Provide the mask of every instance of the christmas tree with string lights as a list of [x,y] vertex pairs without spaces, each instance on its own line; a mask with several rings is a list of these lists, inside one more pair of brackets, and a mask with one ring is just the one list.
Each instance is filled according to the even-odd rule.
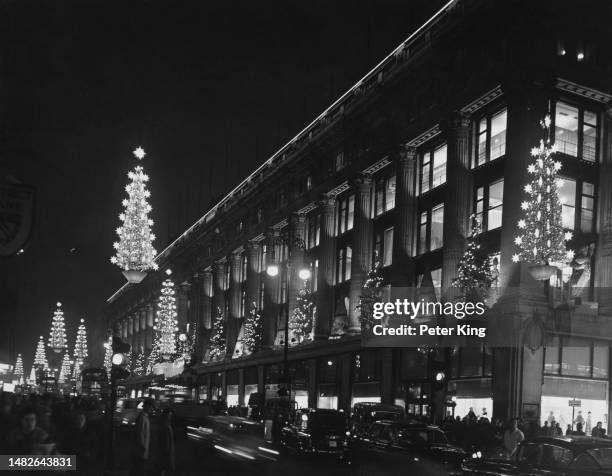
[[[131,182],[125,188],[129,198],[123,200],[122,204],[125,211],[118,216],[122,224],[116,231],[120,241],[114,243],[116,254],[111,258],[111,262],[125,271],[138,271],[143,272],[157,269],[157,264],[153,261],[157,253],[152,244],[156,236],[150,231],[154,221],[148,217],[152,209],[148,201],[150,194],[146,185],[150,177],[145,174],[142,166],[138,165],[127,174]],[[146,154],[142,148],[138,147],[133,153],[138,160],[142,160]]]
[[74,350],[74,357],[75,361],[74,368],[74,377],[77,378],[86,358],[88,357],[87,338],[86,328],[84,319],[81,317],[79,328],[78,326]]
[[261,344],[262,336],[262,318],[261,314],[258,310],[255,302],[252,302],[249,313],[244,322],[242,342],[245,350],[250,354],[257,352]]
[[483,249],[480,242],[480,235],[482,231],[482,226],[480,221],[475,215],[471,215],[471,232],[466,244],[466,248],[460,260],[457,268],[458,274],[457,278],[452,280],[452,286],[460,289],[462,294],[461,298],[466,302],[480,302],[486,299],[493,279],[491,258]]
[[156,342],[160,354],[167,360],[176,353],[176,335],[178,328],[174,282],[170,279],[171,269],[166,270],[167,278],[162,285],[161,295],[158,301],[157,317],[155,319]]
[[62,304],[57,301],[57,307],[54,313],[53,317],[48,345],[53,351],[58,353],[67,349],[67,342],[63,310],[61,308]]
[[17,357],[13,372],[13,376],[19,380],[23,378],[24,376],[24,371],[22,355],[18,353]]
[[71,372],[71,363],[70,358],[68,352],[65,352],[62,361],[58,379],[58,383],[64,383],[70,378]]
[[40,336],[37,346],[34,361],[34,366],[38,369],[48,369],[48,363],[46,355],[44,340],[43,336]]
[[565,232],[562,223],[562,207],[558,190],[563,181],[557,176],[562,164],[554,158],[555,146],[550,143],[550,116],[547,115],[540,124],[544,132],[546,139],[540,141],[539,147],[534,147],[530,153],[534,160],[527,168],[528,172],[531,176],[531,181],[523,188],[528,198],[520,204],[525,216],[517,222],[520,233],[515,239],[515,243],[519,248],[519,253],[512,255],[513,262],[524,262],[541,265],[548,265],[567,262],[573,259],[574,251],[566,249],[566,241],[572,238],[571,232]]
[[145,354],[143,349],[141,348],[136,357],[133,370],[133,374],[140,376],[145,374]]
[[107,372],[108,377],[110,378],[110,373],[112,365],[112,335],[109,335],[107,340],[104,344],[105,352],[103,365]]
[[146,373],[152,373],[155,364],[159,363],[161,359],[157,343],[157,338],[152,347],[147,358],[146,367]]
[[217,311],[213,322],[212,333],[210,340],[210,350],[209,354],[211,360],[220,360],[225,357],[226,349],[226,345],[224,323],[224,317],[221,309],[217,307]]
[[382,266],[377,256],[376,256],[375,263],[368,273],[368,276],[362,290],[358,307],[360,311],[360,319],[362,330],[368,330],[372,328],[374,324],[374,307],[375,303],[383,301],[382,292],[384,284],[384,279],[382,271]]
[[305,281],[303,286],[298,292],[296,298],[296,306],[292,313],[289,322],[289,329],[292,334],[298,343],[302,343],[311,334],[312,328],[312,317],[314,305],[313,297],[308,285],[308,281]]

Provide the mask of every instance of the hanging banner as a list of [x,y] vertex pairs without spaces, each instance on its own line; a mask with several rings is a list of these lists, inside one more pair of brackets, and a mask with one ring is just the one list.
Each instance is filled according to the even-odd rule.
[[31,186],[20,184],[1,183],[0,186],[0,256],[10,256],[19,252],[29,239],[31,234],[34,218],[35,196],[35,189]]

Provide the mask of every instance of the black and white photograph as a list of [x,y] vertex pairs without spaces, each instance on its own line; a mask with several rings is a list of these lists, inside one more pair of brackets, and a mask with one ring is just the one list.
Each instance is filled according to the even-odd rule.
[[0,0],[0,474],[135,475],[342,476],[612,476],[612,108],[612,3],[606,0],[183,0]]

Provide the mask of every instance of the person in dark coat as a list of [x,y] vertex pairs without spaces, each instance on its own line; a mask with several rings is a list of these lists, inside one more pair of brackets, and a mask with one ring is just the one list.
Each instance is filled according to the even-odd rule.
[[158,468],[161,472],[162,476],[170,474],[175,471],[176,467],[175,454],[175,442],[173,424],[173,411],[169,407],[163,410],[160,432],[158,455]]
[[49,436],[45,430],[37,426],[37,415],[36,410],[32,407],[28,407],[21,411],[20,423],[18,427],[9,432],[6,437],[7,449],[11,454],[23,455],[32,454],[38,454],[37,445],[43,445],[48,444]]
[[606,430],[602,427],[602,422],[598,421],[595,427],[592,429],[591,436],[595,437],[604,438],[606,434]]

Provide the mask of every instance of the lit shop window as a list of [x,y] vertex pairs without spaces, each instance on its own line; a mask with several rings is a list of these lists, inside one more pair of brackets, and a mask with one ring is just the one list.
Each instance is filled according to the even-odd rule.
[[482,231],[486,231],[495,229],[501,227],[503,210],[503,193],[504,181],[501,179],[484,186],[477,188],[476,199],[476,215],[482,226]]
[[598,121],[597,114],[591,111],[561,102],[557,102],[555,110],[555,142],[558,152],[579,158],[589,162],[595,162],[597,159],[597,143]]
[[494,114],[485,116],[478,122],[477,137],[476,165],[478,166],[505,155],[506,147],[507,110],[504,109]]
[[320,214],[308,216],[306,220],[306,231],[307,235],[306,244],[307,249],[313,248],[319,245],[320,241],[321,222],[321,218]]
[[351,277],[352,247],[348,246],[343,247],[338,250],[337,258],[336,275],[336,283],[341,283],[350,279]]
[[394,176],[376,181],[373,209],[375,217],[395,208],[396,177]]
[[374,255],[374,260],[378,260],[382,266],[389,266],[392,264],[393,244],[393,236],[394,228],[390,227],[375,234]]
[[438,249],[443,246],[443,234],[444,212],[444,204],[440,204],[420,214],[418,251],[420,254]]
[[[576,182],[576,180],[568,178],[561,178],[560,185],[558,189],[560,201],[562,205],[562,221],[563,227],[572,230],[577,229],[579,223],[579,230],[586,233],[592,232],[594,223],[595,189],[594,184],[587,182]],[[577,190],[581,190],[579,196],[577,196]]]
[[241,256],[241,271],[239,280],[241,283],[246,281],[248,274],[248,262],[246,254]]
[[338,202],[338,234],[341,235],[346,232],[353,229],[355,196],[352,194],[341,198]]
[[422,194],[446,182],[447,147],[447,145],[445,144],[437,148],[426,152],[421,155],[420,194]]

